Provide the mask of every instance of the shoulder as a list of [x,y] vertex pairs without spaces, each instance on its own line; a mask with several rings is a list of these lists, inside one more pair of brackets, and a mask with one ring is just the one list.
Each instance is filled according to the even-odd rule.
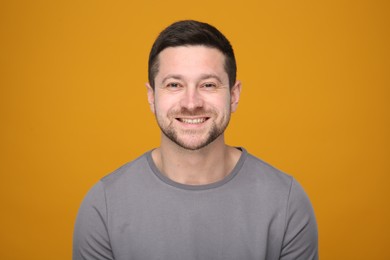
[[151,169],[148,161],[148,157],[150,152],[146,152],[146,153],[120,167],[102,178],[88,191],[87,197],[99,197],[100,199],[104,198],[108,202],[112,198],[128,196],[132,195],[138,192],[146,183],[150,183],[150,179],[153,178],[153,174],[151,174]]
[[149,169],[148,157],[150,152],[146,152],[146,153],[131,161],[127,163],[105,176],[100,180],[103,186],[107,187],[119,184],[124,182],[131,181],[140,177],[143,173]]
[[248,154],[243,167],[243,175],[249,176],[252,185],[266,200],[269,209],[277,207],[282,210],[284,218],[284,235],[281,259],[318,259],[318,236],[317,225],[312,205],[306,193],[301,185],[291,176],[286,174],[260,159]]
[[310,211],[310,202],[305,192],[301,186],[293,176],[287,174],[273,166],[254,156],[248,153],[247,154],[245,160],[237,177],[239,178],[240,185],[244,186],[246,190],[256,193],[260,198],[266,198],[267,203],[276,207],[280,207],[292,212],[304,208]]
[[149,165],[148,158],[150,151],[133,160],[125,164],[111,173],[105,176],[92,186],[85,197],[80,208],[94,208],[101,212],[105,212],[107,209],[107,205],[115,205],[124,201],[130,198],[137,198],[142,192],[148,184],[152,183],[151,179],[153,179],[153,174],[150,174],[151,170]]
[[293,177],[287,174],[266,162],[259,158],[252,155],[244,150],[244,153],[246,153],[246,157],[241,169],[242,175],[250,181],[267,188],[272,189],[277,192],[281,190],[286,191],[290,189],[292,184],[294,181]]

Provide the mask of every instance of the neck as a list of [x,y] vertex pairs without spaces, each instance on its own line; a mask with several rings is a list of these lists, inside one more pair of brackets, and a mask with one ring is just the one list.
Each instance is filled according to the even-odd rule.
[[227,175],[231,172],[239,159],[241,152],[237,149],[227,146],[224,142],[224,136],[222,135],[205,147],[197,150],[188,150],[181,147],[166,139],[162,138],[161,146],[153,151],[152,157],[158,169],[169,178],[176,182],[191,185],[201,185],[213,183],[223,179]]

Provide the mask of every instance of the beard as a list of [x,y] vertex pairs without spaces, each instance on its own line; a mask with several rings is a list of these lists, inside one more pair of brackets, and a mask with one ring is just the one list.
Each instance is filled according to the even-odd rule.
[[157,122],[163,134],[167,137],[173,142],[184,149],[193,151],[198,150],[205,147],[214,141],[223,134],[228,125],[230,118],[230,108],[225,115],[223,115],[219,122],[211,121],[211,126],[206,129],[184,129],[175,128],[173,125],[176,118],[187,116],[207,115],[209,117],[207,121],[217,118],[218,113],[214,110],[205,110],[202,108],[198,108],[191,110],[182,107],[179,111],[175,110],[168,112],[167,119],[164,120],[162,116],[161,116],[156,113]]

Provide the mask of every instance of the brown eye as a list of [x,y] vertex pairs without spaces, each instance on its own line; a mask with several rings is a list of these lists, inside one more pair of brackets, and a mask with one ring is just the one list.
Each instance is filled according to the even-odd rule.
[[202,85],[204,86],[203,87],[208,89],[211,88],[215,88],[216,86],[216,84],[212,83],[206,83]]
[[178,88],[179,86],[179,84],[177,83],[169,83],[167,86],[167,87],[172,88]]

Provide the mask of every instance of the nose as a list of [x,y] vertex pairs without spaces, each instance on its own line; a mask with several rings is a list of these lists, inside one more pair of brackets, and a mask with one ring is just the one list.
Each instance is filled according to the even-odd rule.
[[203,99],[197,88],[188,87],[183,93],[183,96],[180,102],[181,107],[184,107],[190,110],[192,110],[203,106]]

